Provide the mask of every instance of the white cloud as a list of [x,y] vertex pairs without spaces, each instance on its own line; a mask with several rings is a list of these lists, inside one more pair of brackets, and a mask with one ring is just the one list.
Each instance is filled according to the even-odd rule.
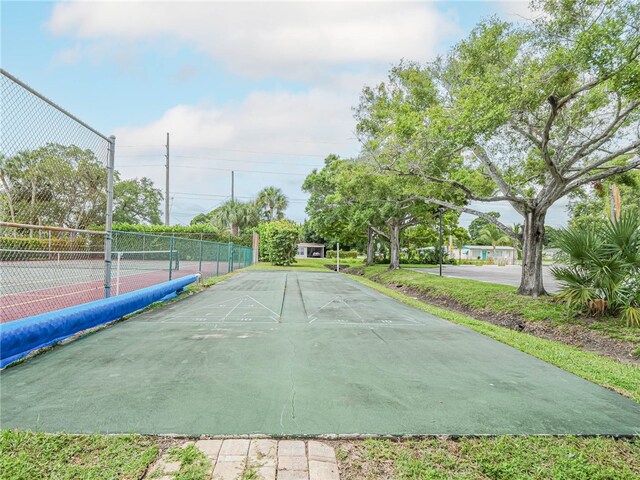
[[335,67],[376,64],[386,67],[402,58],[425,60],[433,56],[443,38],[460,32],[452,18],[440,12],[432,4],[413,2],[406,3],[390,2],[264,2],[256,3],[234,2],[84,2],[72,1],[57,4],[47,26],[53,34],[98,42],[105,41],[127,42],[168,40],[193,47],[222,62],[234,72],[255,77],[272,76],[309,80]]
[[[274,92],[254,92],[241,102],[231,102],[221,105],[202,104],[196,105],[178,105],[166,111],[160,118],[146,125],[121,127],[116,132],[116,168],[127,177],[149,175],[157,186],[164,186],[163,148],[166,132],[171,133],[171,191],[174,198],[172,210],[173,222],[187,223],[197,213],[211,209],[230,194],[230,169],[236,170],[236,195],[243,200],[253,196],[262,188],[269,185],[279,186],[290,199],[302,199],[301,183],[314,166],[321,167],[325,156],[333,152],[347,156],[357,153],[358,147],[352,135],[354,126],[350,105],[356,101],[347,94],[318,90],[312,90],[304,93]],[[293,200],[287,214],[299,221],[304,218],[304,202]],[[276,174],[255,172],[281,172]]]

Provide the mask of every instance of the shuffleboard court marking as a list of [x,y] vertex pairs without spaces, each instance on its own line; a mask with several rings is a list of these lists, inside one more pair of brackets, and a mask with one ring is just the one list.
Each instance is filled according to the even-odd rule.
[[[272,312],[254,300],[276,308],[285,275],[280,273],[245,272],[229,280],[229,288],[213,288],[164,308],[151,310],[1,372],[2,424],[9,427],[55,432],[87,433],[96,432],[235,436],[251,434],[293,436],[318,435],[467,435],[530,434],[633,435],[640,431],[640,405],[471,330],[384,297],[339,275],[290,272],[282,324],[274,323]],[[335,304],[320,311],[316,322],[309,322],[297,291],[299,285],[310,312],[332,299]],[[322,282],[334,292],[321,292],[313,286]],[[246,278],[256,283],[256,290],[247,289]],[[59,388],[71,379],[74,388]],[[360,319],[344,303],[358,311]],[[338,293],[344,302],[334,299]]]

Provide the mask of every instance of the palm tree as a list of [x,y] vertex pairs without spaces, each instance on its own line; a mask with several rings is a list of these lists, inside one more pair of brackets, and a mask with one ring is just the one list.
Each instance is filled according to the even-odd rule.
[[240,202],[233,200],[229,200],[213,211],[211,213],[211,218],[214,225],[225,229],[230,227],[232,236],[238,236],[241,229],[257,225],[259,218],[259,212],[254,203],[250,202]]
[[496,247],[499,245],[510,245],[513,241],[513,239],[505,234],[493,224],[487,224],[480,232],[480,236],[478,237],[478,241],[484,244],[492,245],[493,254],[492,255],[495,260]]
[[557,242],[558,246],[566,257],[566,265],[552,267],[552,273],[561,283],[562,289],[558,297],[574,307],[588,311],[592,314],[621,314],[628,325],[640,327],[640,219],[631,212],[626,212],[621,215],[620,220],[614,220],[599,228],[572,228],[560,231]]
[[282,190],[273,186],[269,186],[259,192],[256,201],[257,206],[264,211],[265,216],[268,221],[272,221],[276,219],[282,219],[284,216],[284,210],[286,210],[288,203],[287,197],[283,194]]

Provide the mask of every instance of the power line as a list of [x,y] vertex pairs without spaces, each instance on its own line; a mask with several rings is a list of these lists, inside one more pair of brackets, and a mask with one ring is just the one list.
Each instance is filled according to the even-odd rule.
[[[261,151],[238,149],[234,149],[219,148],[215,149],[194,149],[194,151],[202,151],[207,152],[216,151],[214,152],[222,151],[226,151],[242,153],[248,153],[262,155],[270,155],[293,156],[314,157],[325,158],[328,154],[313,154],[303,153],[281,152],[273,152]],[[118,148],[137,148],[146,149],[159,148],[156,146],[133,146],[135,145],[121,146],[119,144]]]
[[[181,168],[203,170],[208,170],[225,171],[229,172],[231,171],[247,173],[272,174],[279,175],[302,176],[308,176],[309,173],[279,172],[271,171],[240,170],[233,168],[207,167],[202,166],[188,165],[174,165],[173,168]],[[135,165],[126,164],[122,165],[118,165],[118,167],[165,167],[165,165],[157,164],[139,164]]]

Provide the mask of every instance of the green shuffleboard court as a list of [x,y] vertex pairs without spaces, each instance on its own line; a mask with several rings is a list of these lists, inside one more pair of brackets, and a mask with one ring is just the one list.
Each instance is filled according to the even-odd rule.
[[0,374],[0,422],[2,427],[45,431],[207,435],[265,434],[270,435],[381,434],[401,435],[574,434],[632,435],[640,433],[640,404],[482,335],[392,300],[336,273],[244,272],[202,293],[163,308],[154,309],[9,368]]

